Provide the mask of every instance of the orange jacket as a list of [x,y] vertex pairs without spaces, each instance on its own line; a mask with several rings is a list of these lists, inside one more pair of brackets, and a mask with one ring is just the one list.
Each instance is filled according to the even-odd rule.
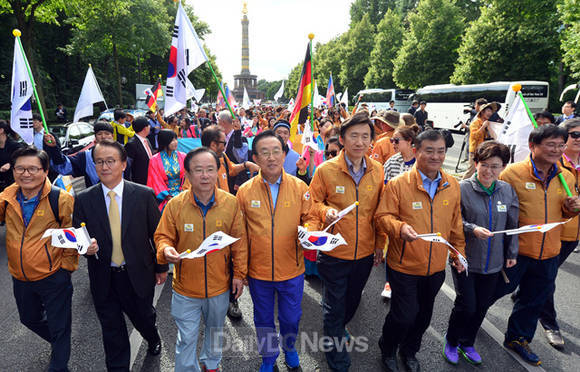
[[[578,241],[580,237],[580,218],[576,216],[569,222],[563,225],[561,236],[561,241]],[[569,171],[574,177],[575,181],[574,185],[574,189],[570,189],[573,194],[577,195],[579,190],[578,186],[580,182],[580,173],[576,169],[573,164],[564,157],[560,159],[559,165]]]
[[[517,193],[520,205],[519,226],[557,222],[574,216],[563,209],[563,202],[567,196],[557,176],[550,181],[546,189],[543,183],[534,173],[531,157],[520,162],[509,165],[500,175],[499,179],[508,182]],[[527,233],[519,235],[519,254],[539,260],[548,259],[556,256],[560,253],[561,243],[560,237],[562,230],[562,224],[545,233]],[[575,190],[575,178],[569,171],[557,167],[557,172],[562,173],[568,186],[571,191]]]
[[67,249],[52,247],[50,238],[41,238],[47,229],[54,228],[68,227],[72,226],[72,215],[74,203],[74,198],[62,189],[59,199],[59,210],[61,225],[59,226],[53,214],[48,197],[51,189],[51,183],[47,178],[41,192],[40,200],[29,223],[28,227],[24,226],[21,207],[17,197],[19,187],[16,183],[6,188],[0,195],[0,221],[6,221],[6,249],[10,274],[19,281],[37,281],[45,278],[53,274],[61,268],[70,271],[75,271],[78,267],[78,252],[74,249]]
[[184,296],[196,298],[205,298],[217,296],[230,289],[230,273],[229,262],[231,257],[233,261],[234,278],[245,279],[247,272],[247,242],[243,216],[235,197],[227,192],[216,188],[214,204],[204,217],[200,208],[195,201],[193,192],[189,190],[182,192],[167,203],[154,237],[157,249],[157,263],[166,264],[164,253],[165,247],[174,247],[180,254],[188,249],[195,250],[208,236],[217,231],[221,231],[239,240],[230,246],[215,252],[210,253],[203,257],[191,259],[182,259],[175,267],[173,278],[173,289]]
[[390,141],[393,131],[384,133],[386,134],[376,142],[373,149],[372,158],[377,161],[382,165],[393,155],[396,153],[393,146]]
[[321,164],[316,170],[310,185],[309,191],[313,202],[313,206],[308,218],[309,230],[321,230],[325,224],[326,214],[329,209],[333,208],[339,211],[359,200],[359,205],[328,230],[333,234],[340,233],[348,244],[339,246],[324,254],[346,260],[357,260],[373,254],[376,248],[384,249],[386,236],[378,231],[375,227],[375,213],[383,187],[384,181],[383,166],[365,155],[366,170],[357,187],[348,170],[343,149],[338,156]]
[[469,127],[470,132],[469,139],[469,152],[474,154],[477,148],[485,139],[486,130],[480,130],[484,122],[478,115]]
[[311,206],[310,196],[307,192],[307,185],[301,180],[282,171],[276,205],[273,205],[269,185],[265,183],[261,173],[249,180],[240,187],[236,196],[245,217],[248,237],[249,267],[248,274],[251,278],[268,281],[285,281],[296,277],[305,272],[302,248],[298,242],[298,233],[297,226],[302,225]]
[[465,242],[460,205],[461,196],[459,184],[453,177],[441,171],[441,180],[433,201],[423,186],[423,182],[420,174],[415,165],[411,170],[400,175],[389,181],[386,186],[377,212],[379,227],[389,235],[389,245],[387,253],[387,264],[394,270],[411,275],[428,276],[444,270],[448,254],[448,247],[441,243],[433,243],[418,239],[412,242],[408,242],[401,239],[400,234],[401,227],[406,223],[412,227],[418,234],[433,233],[439,232],[452,246],[465,256]]

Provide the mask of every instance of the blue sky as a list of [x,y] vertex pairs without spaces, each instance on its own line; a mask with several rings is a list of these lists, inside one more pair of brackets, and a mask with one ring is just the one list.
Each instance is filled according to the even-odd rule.
[[[258,75],[258,79],[277,80],[286,78],[292,67],[303,60],[308,40],[307,35],[311,32],[315,34],[314,42],[325,42],[346,31],[350,21],[349,11],[352,0],[248,0],[250,59],[250,73]],[[241,36],[242,0],[187,0],[187,4],[192,5],[197,16],[210,25],[211,34],[205,36],[205,42],[217,59],[217,64],[229,86],[233,86],[233,76],[241,72]]]

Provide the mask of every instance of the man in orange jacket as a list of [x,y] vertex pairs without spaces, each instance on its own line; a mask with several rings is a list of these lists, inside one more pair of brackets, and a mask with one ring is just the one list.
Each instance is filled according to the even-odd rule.
[[[415,144],[416,164],[411,170],[389,181],[386,186],[377,212],[379,227],[389,235],[389,245],[387,255],[387,271],[392,290],[392,296],[390,310],[385,320],[379,344],[381,350],[383,365],[387,371],[398,371],[396,355],[397,348],[407,371],[419,371],[420,367],[415,355],[419,351],[422,337],[430,324],[435,298],[444,281],[448,250],[447,245],[421,240],[417,234],[438,233],[465,257],[465,243],[460,205],[460,187],[455,179],[441,170],[446,154],[445,139],[439,131],[428,130],[417,136]],[[464,270],[458,258],[452,253],[454,267],[459,273]]]
[[374,135],[374,128],[366,110],[353,115],[342,124],[339,140],[344,146],[344,150],[336,157],[323,163],[317,168],[310,186],[310,192],[313,202],[313,206],[308,218],[311,230],[320,230],[337,219],[339,211],[358,201],[359,205],[333,226],[329,231],[334,234],[339,233],[345,238],[347,245],[340,246],[329,252],[319,252],[317,267],[324,284],[323,307],[324,335],[333,340],[327,345],[326,359],[330,368],[335,371],[346,371],[350,366],[350,357],[347,351],[337,347],[350,337],[345,327],[354,316],[360,302],[362,291],[366,284],[373,264],[378,265],[382,260],[385,237],[375,227],[375,213],[383,187],[384,177],[382,165],[365,155]]
[[305,272],[303,251],[298,242],[298,225],[302,225],[311,206],[310,196],[306,184],[297,178],[284,172],[284,141],[269,129],[255,136],[252,147],[253,159],[261,169],[259,174],[242,185],[238,191],[237,198],[246,221],[249,244],[248,284],[254,307],[254,321],[257,335],[259,351],[262,357],[260,372],[277,371],[276,360],[279,354],[279,341],[274,320],[274,306],[277,294],[279,325],[286,365],[290,371],[300,371],[300,362],[298,354],[294,346],[299,327]]
[[[173,294],[171,312],[177,324],[178,332],[176,348],[175,371],[201,371],[196,357],[198,336],[202,313],[205,322],[204,343],[201,351],[200,360],[204,371],[217,371],[221,358],[221,335],[230,298],[230,257],[233,261],[233,280],[231,286],[231,290],[236,300],[242,293],[247,270],[247,247],[246,232],[241,210],[234,196],[225,191],[216,188],[219,163],[219,159],[214,152],[205,147],[200,147],[188,153],[184,161],[187,176],[192,187],[170,200],[165,209],[154,236],[157,248],[157,258],[159,263],[175,263],[175,273],[173,277]],[[207,236],[219,231],[240,239],[231,246],[198,258],[182,259],[179,254],[199,246]]]
[[[509,165],[500,175],[500,179],[509,183],[516,191],[520,205],[519,226],[557,222],[576,216],[580,210],[580,201],[577,195],[575,177],[567,170],[557,165],[565,150],[568,133],[566,129],[552,125],[543,125],[532,131],[529,136],[530,157],[526,160]],[[536,330],[538,319],[546,301],[554,289],[561,249],[561,233],[564,226],[560,225],[540,235],[536,233],[519,234],[519,252],[516,265],[505,270],[510,283],[499,283],[495,295],[497,299],[513,291],[519,285],[520,289],[510,316],[504,342],[504,346],[516,352],[528,363],[535,365],[541,364],[540,358],[530,349],[529,344],[532,340]],[[561,173],[574,197],[568,197],[558,177]]]
[[11,168],[16,182],[0,193],[0,221],[6,222],[6,249],[9,271],[13,278],[14,294],[21,322],[32,331],[51,344],[52,350],[49,371],[66,371],[71,349],[71,309],[73,288],[70,274],[78,268],[78,255],[76,250],[52,247],[49,238],[41,238],[48,228],[72,227],[73,197],[64,191],[53,187],[48,179],[49,159],[47,153],[30,146],[16,150],[11,161]]

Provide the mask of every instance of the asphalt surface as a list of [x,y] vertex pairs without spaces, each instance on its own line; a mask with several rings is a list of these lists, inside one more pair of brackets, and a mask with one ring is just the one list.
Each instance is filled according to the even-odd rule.
[[[453,305],[453,282],[448,268],[445,284],[437,297],[431,326],[424,336],[421,350],[417,356],[424,371],[535,371],[580,371],[580,318],[577,313],[580,308],[580,253],[572,253],[560,270],[557,280],[556,305],[560,326],[566,342],[564,351],[557,351],[548,344],[539,325],[531,347],[543,361],[542,369],[528,366],[501,345],[513,303],[508,297],[501,299],[490,310],[475,344],[483,359],[483,366],[475,367],[462,360],[455,367],[446,363],[441,355],[449,315]],[[5,247],[5,227],[0,227],[0,323],[0,371],[47,371],[51,346],[20,324],[12,292],[12,280],[7,269]],[[382,371],[378,341],[389,306],[380,296],[385,276],[384,265],[373,269],[365,289],[358,312],[348,328],[354,339],[351,355],[353,371]],[[72,351],[69,367],[72,371],[104,371],[105,365],[100,326],[95,313],[89,289],[86,262],[81,257],[79,270],[73,274],[74,293],[73,299]],[[322,336],[321,283],[317,278],[308,278],[305,283],[300,334],[297,343],[304,371],[329,371],[324,354],[318,346]],[[129,324],[132,347],[132,371],[173,371],[176,327],[170,314],[171,288],[168,283],[158,289],[157,309],[159,330],[163,341],[163,351],[159,357],[147,356],[147,346]],[[246,290],[239,301],[245,317],[241,322],[233,323],[227,318],[224,338],[226,347],[222,362],[223,371],[258,371],[261,361],[257,351],[253,326],[253,308],[249,294]],[[445,166],[454,170],[461,142],[457,137],[455,147],[449,151]],[[285,371],[283,356],[277,360],[281,371]]]

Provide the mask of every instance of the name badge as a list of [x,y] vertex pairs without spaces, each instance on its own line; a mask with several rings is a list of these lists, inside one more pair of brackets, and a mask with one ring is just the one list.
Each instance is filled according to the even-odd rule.
[[251,203],[251,207],[254,208],[260,208],[260,200],[252,200]]
[[222,176],[223,179],[227,179],[227,174],[225,173],[223,173]]
[[498,204],[497,207],[497,211],[500,212],[507,212],[507,206],[502,204]]
[[536,188],[536,184],[533,182],[526,182],[525,187],[526,189],[531,190],[535,190]]
[[194,230],[194,225],[192,224],[184,224],[184,231],[187,232],[193,232]]
[[447,200],[443,200],[443,206],[448,206],[449,205],[449,201]]
[[422,202],[418,201],[419,202],[412,202],[412,209],[414,210],[418,210],[422,209]]
[[336,186],[336,193],[340,194],[344,194],[345,192],[345,187],[343,186]]

